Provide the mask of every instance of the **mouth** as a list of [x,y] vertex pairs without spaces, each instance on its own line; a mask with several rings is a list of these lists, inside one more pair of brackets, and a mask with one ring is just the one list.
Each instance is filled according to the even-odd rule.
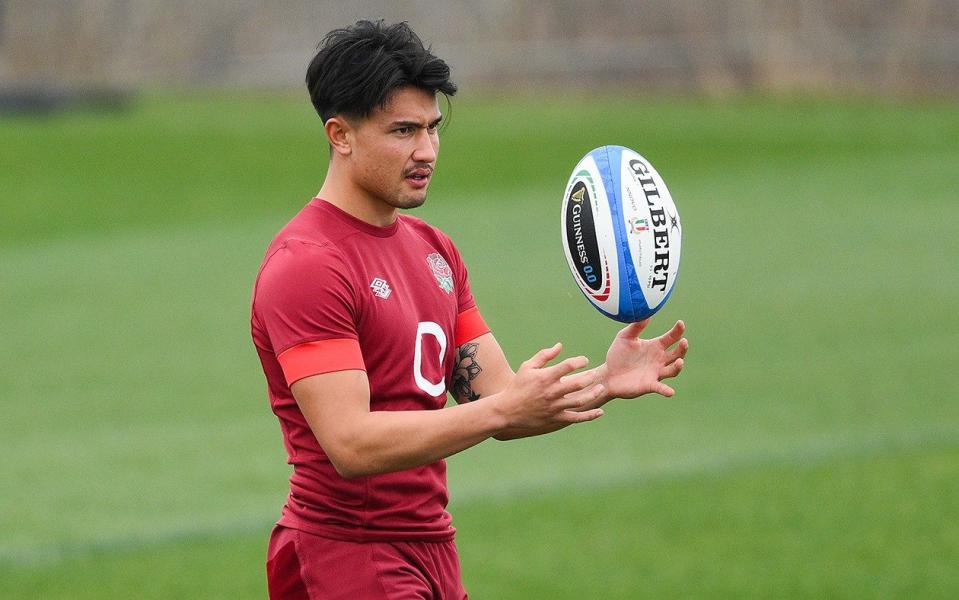
[[405,179],[412,187],[420,189],[427,186],[431,177],[433,170],[431,167],[419,167],[406,172]]

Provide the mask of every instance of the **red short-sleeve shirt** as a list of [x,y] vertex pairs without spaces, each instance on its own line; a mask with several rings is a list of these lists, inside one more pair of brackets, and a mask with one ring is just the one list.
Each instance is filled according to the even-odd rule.
[[370,386],[371,410],[418,410],[443,408],[455,363],[456,347],[488,331],[476,307],[462,259],[448,236],[420,220],[403,214],[389,227],[372,226],[321,200],[314,199],[272,240],[258,275],[253,294],[252,335],[267,381],[271,405],[280,422],[289,463],[293,465],[290,494],[279,523],[328,537],[349,540],[443,540],[452,538],[451,516],[445,510],[448,499],[445,461],[403,471],[348,480],[338,475],[315,438],[292,396],[289,385],[303,377],[345,369],[365,369]]

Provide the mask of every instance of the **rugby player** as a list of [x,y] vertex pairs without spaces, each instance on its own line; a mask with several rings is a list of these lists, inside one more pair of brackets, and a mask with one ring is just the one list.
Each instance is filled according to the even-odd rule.
[[[640,339],[646,321],[627,326],[613,339],[604,364],[589,370],[583,355],[559,360],[561,343],[539,351],[513,371],[475,303],[464,262],[448,235],[401,210],[423,205],[437,163],[441,114],[438,98],[456,93],[447,63],[433,55],[406,23],[361,22],[328,33],[309,66],[306,81],[312,102],[323,123],[330,150],[329,170],[320,190],[270,243],[254,286],[251,323],[254,342],[266,377],[271,407],[279,420],[292,473],[289,496],[268,545],[267,570],[270,598],[359,599],[466,599],[449,512],[445,458],[493,437],[502,440],[542,434],[601,417],[606,401],[654,393],[671,396],[674,391],[663,381],[680,373],[688,346],[681,321],[657,339]],[[449,392],[458,403],[446,407]]]

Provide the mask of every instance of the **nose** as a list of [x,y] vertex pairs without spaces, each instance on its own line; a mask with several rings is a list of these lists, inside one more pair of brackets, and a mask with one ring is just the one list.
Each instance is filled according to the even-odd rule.
[[418,131],[415,138],[415,145],[411,159],[415,162],[419,162],[432,163],[436,161],[439,141],[435,131],[431,133],[428,129],[424,128]]

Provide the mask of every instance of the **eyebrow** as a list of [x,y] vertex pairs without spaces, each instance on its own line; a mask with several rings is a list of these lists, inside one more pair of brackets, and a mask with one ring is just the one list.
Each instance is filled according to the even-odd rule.
[[[405,120],[401,120],[392,122],[390,126],[392,128],[407,127],[420,128],[422,127],[421,123],[417,121]],[[440,116],[428,124],[428,127],[433,127],[438,126],[443,119],[441,114]]]

